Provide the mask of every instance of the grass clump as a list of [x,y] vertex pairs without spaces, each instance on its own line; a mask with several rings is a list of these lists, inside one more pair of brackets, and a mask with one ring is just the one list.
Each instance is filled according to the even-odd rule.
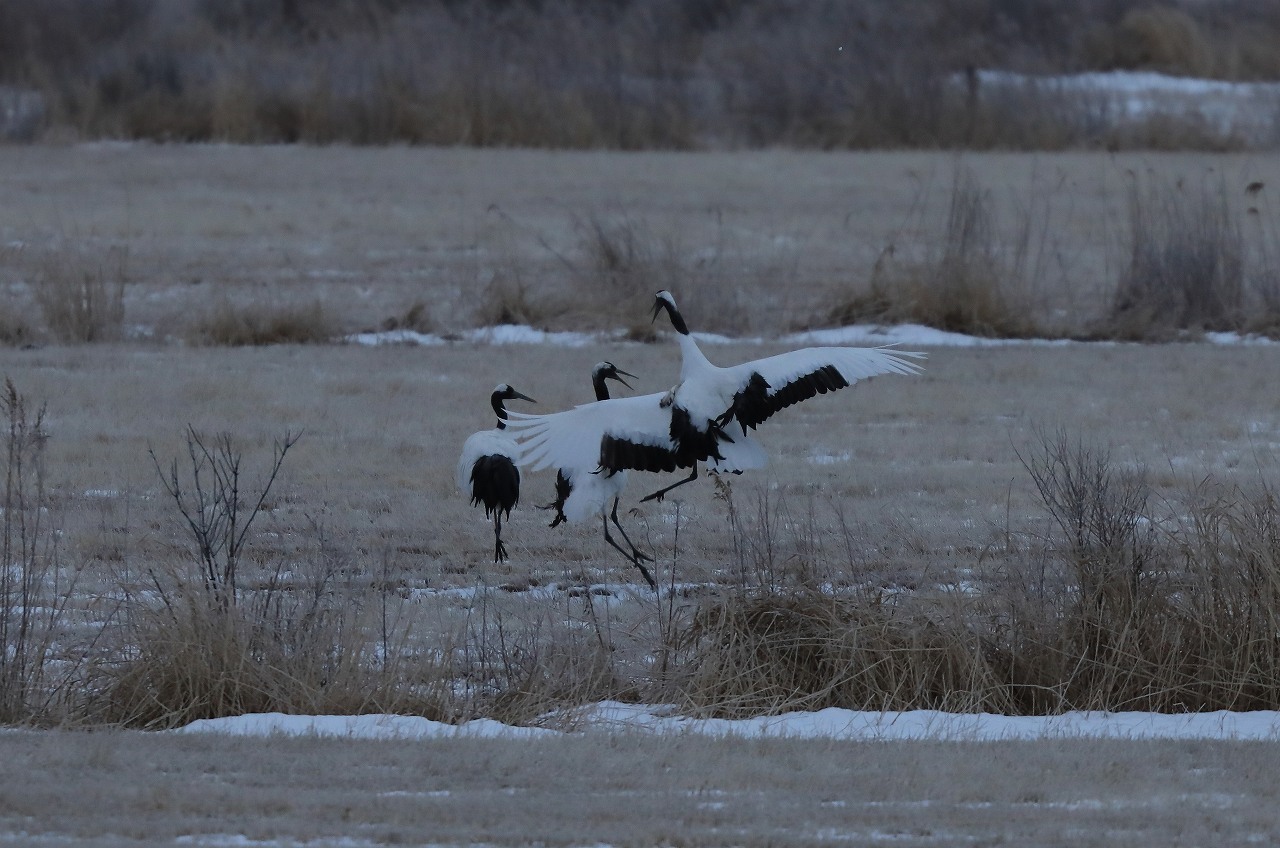
[[35,276],[35,297],[46,325],[56,339],[70,343],[87,343],[116,340],[122,337],[125,313],[124,304],[125,287],[128,280],[128,250],[115,246],[102,253],[92,252],[85,246],[65,246],[42,256],[37,265]]
[[1025,338],[1046,333],[1033,317],[1025,272],[1032,224],[1028,216],[1016,244],[1003,244],[997,235],[990,192],[979,186],[970,170],[962,169],[955,172],[945,225],[937,245],[928,249],[922,259],[900,258],[893,243],[883,251],[873,267],[868,289],[849,294],[827,315],[827,320],[840,325],[868,321],[884,323],[916,323],[952,332],[991,337]]
[[318,300],[309,304],[294,304],[272,307],[257,305],[239,307],[224,299],[205,318],[194,323],[188,330],[188,336],[198,344],[235,347],[283,344],[323,344],[331,341],[340,333],[337,323]]
[[834,597],[810,587],[799,591],[758,594],[735,593],[700,610],[689,637],[697,647],[689,665],[692,671],[682,685],[687,703],[700,712],[725,718],[834,707],[877,710],[918,709],[966,710],[986,706],[981,679],[986,673],[976,640],[960,640],[949,628],[885,604],[877,596]]
[[149,728],[176,727],[194,720],[256,712],[356,713],[371,710],[400,710],[442,716],[441,710],[421,687],[414,698],[391,662],[390,629],[384,619],[381,642],[366,636],[365,594],[351,591],[340,579],[351,566],[320,525],[312,522],[316,550],[298,562],[247,575],[243,569],[252,562],[252,529],[298,436],[287,434],[276,444],[273,462],[255,494],[242,471],[243,455],[228,433],[209,440],[189,427],[185,465],[176,458],[166,469],[151,455],[165,493],[177,509],[194,551],[190,562],[150,571],[146,591],[129,590],[122,619],[126,642],[119,661],[95,668],[92,681],[98,694],[89,708],[95,720]]
[[1184,333],[1238,330],[1242,325],[1247,287],[1244,240],[1240,223],[1228,200],[1223,182],[1187,186],[1182,180],[1172,185],[1149,185],[1136,180],[1129,186],[1126,264],[1113,298],[1105,334],[1112,337],[1149,341],[1167,340]]

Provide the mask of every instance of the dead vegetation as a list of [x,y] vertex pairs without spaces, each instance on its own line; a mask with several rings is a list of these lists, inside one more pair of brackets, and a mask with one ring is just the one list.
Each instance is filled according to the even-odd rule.
[[65,243],[38,258],[35,273],[36,299],[46,326],[55,339],[69,343],[88,343],[120,340],[122,336],[125,316],[124,303],[125,286],[129,281],[127,248],[113,245],[104,249],[68,238]]
[[1134,134],[1112,113],[1081,120],[1078,103],[1045,85],[988,91],[975,85],[974,67],[1006,68],[1035,75],[1121,68],[1245,81],[1277,78],[1280,26],[1268,3],[1251,0],[1206,4],[1177,0],[1157,5],[1132,0],[1103,4],[1051,0],[1027,9],[1009,6],[973,8],[938,2],[799,5],[772,0],[733,4],[664,0],[660,2],[404,3],[387,0],[258,6],[199,3],[176,7],[153,0],[132,0],[104,8],[79,0],[32,7],[13,0],[0,5],[0,83],[41,101],[18,111],[0,134],[10,138],[52,136],[250,143],[475,145],[629,150],[745,147],[1047,149],[1128,145],[1236,147],[1257,143],[1188,115],[1164,115],[1162,131]]
[[1002,242],[995,225],[990,191],[979,186],[971,170],[959,169],[954,177],[946,219],[939,240],[924,247],[922,256],[908,244],[900,257],[896,243],[886,245],[872,268],[868,289],[856,291],[831,311],[829,319],[839,325],[868,322],[887,323],[916,323],[948,331],[987,337],[1022,338],[1053,335],[1032,298],[1033,287],[1041,281],[1032,278],[1031,263],[1040,258],[1028,255],[1029,249],[1044,247],[1031,241],[1036,227],[1042,224],[1031,216],[1024,217],[1012,242]]
[[277,344],[313,344],[334,342],[340,335],[338,324],[320,301],[304,304],[286,304],[275,306],[261,303],[239,306],[222,299],[204,318],[193,321],[187,328],[188,337],[197,344],[229,346],[257,346]]

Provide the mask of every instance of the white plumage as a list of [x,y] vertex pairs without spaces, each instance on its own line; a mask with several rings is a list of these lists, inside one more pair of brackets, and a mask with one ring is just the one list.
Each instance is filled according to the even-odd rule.
[[[671,438],[678,452],[704,453],[714,458],[736,450],[725,439],[747,439],[747,432],[786,407],[820,394],[853,385],[860,380],[883,374],[918,374],[922,368],[913,360],[925,359],[925,354],[886,348],[817,347],[798,350],[724,367],[711,364],[692,337],[671,293],[664,290],[656,295],[653,316],[666,310],[676,332],[683,359],[678,383],[664,397],[663,404],[671,409]],[[742,435],[723,432],[735,421]],[[662,497],[672,486],[644,498]],[[690,477],[674,485],[680,485],[696,478],[696,467]]]
[[[617,508],[621,494],[627,483],[627,470],[604,470],[599,468],[597,459],[579,448],[572,462],[552,463],[557,466],[556,492],[557,500],[547,508],[556,508],[556,516],[550,526],[554,528],[563,522],[575,524],[598,516],[601,520],[605,540],[638,568],[651,587],[656,589],[656,583],[643,562],[653,560],[632,543],[617,517]],[[617,368],[612,362],[605,361],[597,364],[592,370],[592,382],[597,402],[611,399],[605,379],[613,379],[630,388],[622,376],[636,376]],[[631,550],[625,550],[614,540],[609,531],[610,519],[616,527]],[[566,459],[569,453],[565,452],[561,455]]]
[[533,400],[505,384],[499,384],[491,394],[491,404],[498,418],[497,429],[479,431],[471,435],[464,443],[456,471],[456,482],[460,491],[470,498],[472,505],[484,505],[486,518],[492,517],[494,523],[495,543],[495,562],[506,560],[507,553],[501,537],[501,524],[503,512],[508,516],[519,500],[520,475],[518,468],[520,452],[519,444],[505,430],[508,415],[503,401],[512,399]]

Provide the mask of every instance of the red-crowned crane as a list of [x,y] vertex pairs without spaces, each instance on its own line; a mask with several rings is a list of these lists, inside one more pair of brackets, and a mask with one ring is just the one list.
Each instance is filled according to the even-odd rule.
[[[676,332],[682,356],[679,380],[662,401],[670,410],[671,438],[677,450],[714,456],[728,436],[723,430],[736,420],[743,435],[781,410],[810,397],[856,384],[858,380],[884,374],[918,374],[922,368],[912,360],[924,359],[926,354],[885,348],[821,347],[806,348],[725,367],[716,366],[706,358],[691,335],[670,291],[658,291],[653,309],[653,320],[665,309]],[[696,464],[688,477],[641,499],[662,499],[667,492],[696,478]]]
[[[564,522],[576,524],[596,516],[601,518],[605,540],[638,568],[650,587],[656,590],[657,586],[650,572],[643,563],[653,559],[637,549],[618,520],[617,511],[620,496],[627,483],[627,471],[623,469],[609,471],[600,468],[598,458],[589,456],[583,464],[573,466],[561,465],[557,470],[555,502],[546,507],[556,509],[556,515],[549,527],[553,528]],[[632,388],[622,377],[637,377],[607,361],[602,361],[592,368],[592,382],[597,402],[611,400],[606,380],[612,379]],[[611,519],[631,551],[624,550],[610,534],[609,523]]]
[[492,516],[495,536],[495,563],[507,559],[507,552],[501,537],[501,521],[504,511],[509,519],[510,511],[518,504],[520,483],[518,465],[520,450],[515,440],[505,430],[508,417],[503,401],[517,399],[531,402],[535,401],[506,384],[499,384],[491,394],[491,405],[498,418],[497,428],[473,433],[464,444],[456,472],[456,480],[459,490],[470,497],[472,506],[483,504],[486,518]]
[[[626,482],[620,479],[628,469],[655,472],[669,472],[707,461],[715,471],[736,473],[765,465],[766,457],[762,447],[751,437],[728,438],[716,445],[714,454],[697,452],[696,446],[682,449],[672,439],[671,411],[662,404],[669,392],[660,392],[642,396],[601,400],[558,412],[538,415],[513,412],[509,421],[521,444],[521,465],[530,465],[534,471],[551,468],[572,469],[572,479],[584,486],[582,499],[571,506],[585,517],[597,510],[603,517],[605,505],[613,498],[611,517],[621,532],[616,516],[617,498]],[[657,585],[642,561],[651,560],[632,546],[630,555],[609,536],[607,519],[604,523],[606,539],[638,568],[653,589]],[[569,513],[570,501],[565,502],[567,519],[574,520]]]

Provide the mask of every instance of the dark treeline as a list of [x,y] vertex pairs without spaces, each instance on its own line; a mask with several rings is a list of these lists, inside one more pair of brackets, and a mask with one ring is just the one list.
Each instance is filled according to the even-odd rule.
[[1079,108],[1041,94],[979,91],[974,69],[997,68],[1035,74],[1135,68],[1232,80],[1280,80],[1280,4],[1270,0],[1182,1],[1158,5],[1136,0],[422,0],[0,0],[0,82],[8,94],[7,137],[38,140],[53,130],[76,137],[373,144],[400,143],[678,149],[788,145],[831,148],[918,147],[1217,146],[1232,142],[1200,132],[1136,133],[1079,117]]

